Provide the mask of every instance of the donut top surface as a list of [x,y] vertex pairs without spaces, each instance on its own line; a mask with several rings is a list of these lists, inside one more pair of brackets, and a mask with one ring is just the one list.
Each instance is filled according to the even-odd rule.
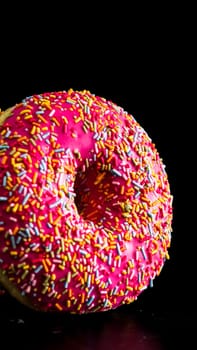
[[168,251],[171,239],[172,207],[172,197],[165,168],[154,145],[148,135],[132,116],[112,102],[92,94],[86,90],[80,92],[71,90],[31,96],[0,115],[0,270],[20,292],[22,296],[26,296],[35,308],[53,311],[61,310],[77,313],[104,311],[132,301],[147,287],[160,272],[165,260],[169,258]]

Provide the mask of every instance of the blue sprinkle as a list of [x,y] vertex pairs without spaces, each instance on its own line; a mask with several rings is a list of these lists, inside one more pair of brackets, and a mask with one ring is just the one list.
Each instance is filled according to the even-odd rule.
[[94,295],[90,297],[87,302],[87,306],[90,306],[94,300],[95,299],[95,295]]
[[117,241],[116,246],[116,247],[118,255],[121,255],[122,254],[119,243]]
[[151,236],[155,235],[153,233],[152,226],[149,222],[148,224],[148,228]]
[[153,279],[150,279],[149,287],[150,286],[152,289],[153,285]]
[[26,174],[26,171],[24,170],[17,174],[18,177],[20,177]]
[[4,137],[5,138],[9,137],[11,133],[11,131],[12,130],[8,129]]
[[44,111],[43,110],[39,110],[34,113],[38,114],[44,114]]
[[14,236],[10,236],[10,238],[13,250],[14,249],[16,249],[16,245],[15,238]]
[[108,258],[108,265],[111,265],[112,261],[112,253],[109,253]]
[[92,286],[88,292],[88,296],[90,296],[90,295],[93,291],[94,290],[94,286]]
[[0,201],[6,201],[8,198],[9,197],[0,196]]
[[42,268],[43,270],[43,265],[39,265],[34,271],[36,273],[40,272],[41,270]]
[[3,144],[4,145],[0,145],[0,149],[9,149],[9,145]]
[[21,194],[24,189],[24,186],[22,185],[21,184],[18,190],[19,193]]
[[37,237],[38,235],[39,237],[40,233],[37,227],[35,225],[34,230],[36,234]]
[[62,199],[60,199],[55,202],[49,205],[49,208],[53,208],[59,205],[60,203],[61,205]]
[[25,197],[22,202],[22,205],[25,205],[32,194],[32,193],[29,192]]
[[118,286],[114,287],[114,288],[112,292],[113,295],[116,295],[118,291]]
[[27,227],[25,230],[26,234],[27,237],[31,237],[30,231]]
[[138,274],[138,282],[141,283],[142,278],[141,271],[139,271]]
[[116,169],[111,169],[111,173],[114,175],[121,177],[123,175]]
[[49,135],[50,137],[50,132],[46,132],[46,133],[42,135],[43,140],[44,139],[48,137]]
[[144,259],[145,259],[146,261],[147,257],[146,253],[143,246],[141,249]]
[[104,302],[103,307],[106,307],[108,303],[108,299],[104,299]]
[[118,238],[119,241],[122,241],[122,238],[120,233],[119,233],[117,238]]
[[111,284],[112,284],[112,282],[110,278],[108,278],[108,283]]
[[57,149],[56,149],[53,151],[57,153],[58,152],[64,152],[64,148],[59,148]]
[[21,236],[18,236],[16,240],[16,245],[17,245],[21,242],[22,238]]
[[89,253],[87,251],[83,249],[79,249],[79,252],[83,255],[87,255]]
[[91,282],[91,275],[89,273],[87,280],[87,287],[90,288]]
[[7,176],[4,176],[3,179],[3,187],[5,187],[7,182]]

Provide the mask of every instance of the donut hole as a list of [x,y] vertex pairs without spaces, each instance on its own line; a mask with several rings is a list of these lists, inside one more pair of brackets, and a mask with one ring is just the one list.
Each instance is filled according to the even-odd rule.
[[79,171],[76,176],[74,187],[75,193],[75,203],[79,214],[84,220],[93,222],[101,225],[105,220],[110,219],[110,214],[112,218],[112,215],[109,210],[112,206],[111,200],[113,202],[114,194],[113,196],[114,191],[113,186],[111,179],[111,175],[109,171],[100,171],[94,166],[90,166],[85,172]]

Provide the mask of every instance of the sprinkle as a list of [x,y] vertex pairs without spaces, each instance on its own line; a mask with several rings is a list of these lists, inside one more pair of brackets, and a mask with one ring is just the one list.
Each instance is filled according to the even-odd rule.
[[7,201],[8,199],[8,197],[2,196],[0,196],[0,201]]
[[150,279],[149,285],[152,289],[153,285],[153,279]]
[[87,306],[89,307],[93,302],[95,298],[95,295],[92,295],[87,301]]
[[112,170],[111,168],[111,173],[114,175],[116,175],[120,177],[123,175],[118,171],[118,170],[113,168]]
[[119,256],[122,254],[119,243],[117,241],[116,246],[117,252]]
[[60,152],[64,152],[65,149],[63,148],[57,148],[59,149],[55,149],[54,152],[56,153]]
[[141,249],[144,259],[147,260],[147,256],[144,248],[142,245]]
[[141,188],[139,189],[143,189],[143,186],[135,181],[132,181],[132,182],[135,186]]
[[59,303],[55,303],[56,308],[61,311],[63,310],[63,308]]
[[9,149],[9,145],[5,144],[1,145],[0,146],[0,150],[7,149]]
[[49,208],[53,208],[57,206],[62,203],[62,199],[58,199],[57,201],[49,205]]
[[154,236],[154,233],[153,232],[151,223],[148,223],[148,228],[151,236]]
[[43,265],[39,265],[34,271],[35,273],[39,273],[43,268]]
[[23,207],[26,203],[27,203],[29,199],[32,194],[30,191],[29,194],[28,192],[22,202]]
[[52,117],[55,113],[55,109],[54,109],[49,113],[49,117]]

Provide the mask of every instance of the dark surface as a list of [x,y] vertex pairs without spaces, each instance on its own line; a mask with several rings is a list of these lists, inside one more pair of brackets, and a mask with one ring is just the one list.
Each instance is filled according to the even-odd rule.
[[0,323],[1,335],[1,346],[1,350],[14,348],[21,349],[53,350],[70,349],[89,350],[93,349],[98,350],[119,349],[123,350],[132,349],[140,350],[142,349],[147,350],[174,349],[182,346],[189,349],[195,348],[196,340],[196,333],[197,329],[195,319],[195,314],[187,311],[163,310],[152,311],[145,308],[140,309],[141,304],[121,307],[117,310],[104,313],[79,316],[65,315],[49,315],[31,312],[16,304],[12,301],[6,298],[0,303],[1,311]]
[[[1,32],[0,107],[6,109],[30,95],[47,91],[66,90],[70,88],[81,90],[85,89],[111,100],[121,106],[135,117],[153,140],[166,166],[172,193],[174,197],[172,244],[170,250],[170,260],[166,262],[160,276],[156,278],[153,289],[145,290],[136,302],[113,311],[99,314],[79,316],[61,314],[57,315],[35,313],[27,309],[6,295],[0,297],[0,349],[73,350],[108,350],[149,349],[154,350],[179,348],[181,345],[188,349],[196,347],[196,333],[197,329],[196,314],[197,309],[195,284],[196,278],[196,233],[193,216],[196,217],[195,208],[190,199],[195,187],[195,159],[191,155],[191,151],[197,147],[191,145],[194,113],[192,107],[193,96],[190,90],[189,78],[193,76],[191,35],[187,35],[185,22],[179,14],[180,9],[156,9],[157,15],[151,9],[137,12],[137,21],[136,13],[128,9],[118,9],[117,14],[102,12],[95,21],[88,22],[87,12],[81,14],[79,23],[70,11],[58,13],[58,26],[54,25],[53,19],[58,11],[54,8],[51,17],[38,11],[32,18],[28,15],[14,21],[14,16],[9,20],[13,27],[10,31],[4,27]],[[71,17],[71,25],[66,22]]]

